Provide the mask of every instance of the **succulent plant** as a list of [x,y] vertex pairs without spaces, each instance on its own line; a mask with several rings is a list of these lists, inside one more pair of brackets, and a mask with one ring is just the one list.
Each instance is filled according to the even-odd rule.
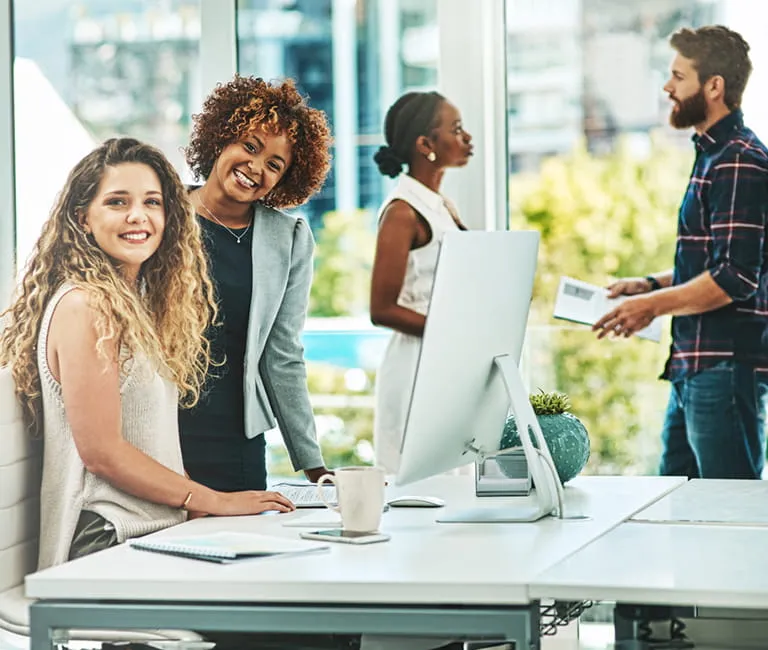
[[539,392],[530,395],[529,400],[536,415],[557,415],[571,410],[571,404],[568,395],[556,391],[550,392],[546,392],[539,388]]

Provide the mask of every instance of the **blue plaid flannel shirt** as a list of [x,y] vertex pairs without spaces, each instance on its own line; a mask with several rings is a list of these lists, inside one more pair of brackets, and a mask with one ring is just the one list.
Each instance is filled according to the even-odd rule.
[[762,371],[768,370],[768,340],[766,336],[768,321],[768,239],[765,234],[768,223],[768,150],[752,131],[744,126],[741,110],[735,110],[704,133],[694,136],[696,158],[688,187],[680,208],[673,280],[673,286],[680,285],[707,271],[733,302],[719,309],[705,313],[673,318],[671,351],[662,377],[674,381],[689,377],[724,360],[731,359],[751,365]]

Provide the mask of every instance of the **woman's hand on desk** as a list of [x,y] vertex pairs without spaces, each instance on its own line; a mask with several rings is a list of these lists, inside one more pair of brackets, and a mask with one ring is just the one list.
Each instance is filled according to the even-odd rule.
[[267,511],[290,512],[295,510],[295,505],[288,499],[278,492],[264,491],[242,491],[244,492],[223,493],[223,511],[217,514],[226,516],[235,515],[247,515],[258,514]]
[[315,483],[325,474],[333,474],[333,471],[330,470],[323,466],[309,469],[304,470],[305,476],[310,482]]
[[[330,470],[324,467],[320,467],[318,468],[308,469],[304,471],[306,477],[310,482],[315,483],[324,475],[327,474],[333,475],[334,474],[333,470]],[[385,481],[385,485],[389,485],[387,481]]]
[[295,510],[295,505],[284,496],[276,492],[268,491],[244,491],[228,493],[210,490],[206,493],[201,490],[197,504],[195,500],[195,492],[194,492],[187,509],[194,514],[193,519],[208,514],[216,516],[231,516],[260,514],[267,511],[290,512]]
[[208,516],[208,513],[200,511],[196,511],[192,510],[194,511],[188,511],[187,519],[188,521]]

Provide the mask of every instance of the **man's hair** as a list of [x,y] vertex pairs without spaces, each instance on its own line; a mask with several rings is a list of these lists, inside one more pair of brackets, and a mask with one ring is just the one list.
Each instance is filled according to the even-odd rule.
[[683,28],[674,33],[670,38],[670,44],[680,55],[693,61],[701,85],[715,76],[721,76],[725,83],[724,102],[731,111],[740,107],[743,93],[752,70],[752,64],[749,57],[749,45],[740,34],[721,25],[699,27],[698,29]]

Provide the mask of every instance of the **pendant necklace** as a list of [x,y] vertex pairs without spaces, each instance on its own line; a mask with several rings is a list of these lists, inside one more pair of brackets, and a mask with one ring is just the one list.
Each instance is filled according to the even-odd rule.
[[247,233],[250,229],[253,223],[253,217],[246,228],[239,235],[221,221],[205,204],[202,199],[200,191],[198,189],[197,197],[201,205],[206,211],[215,221],[229,232],[235,239],[238,245],[241,241],[241,240]]

